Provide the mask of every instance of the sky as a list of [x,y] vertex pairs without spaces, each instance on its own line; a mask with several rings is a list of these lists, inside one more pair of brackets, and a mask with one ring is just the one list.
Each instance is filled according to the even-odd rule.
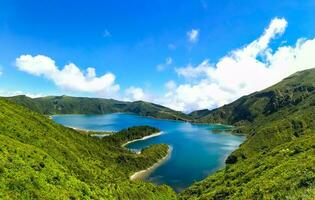
[[105,1],[91,0],[87,1],[35,0],[0,0],[0,96],[9,96],[23,94],[33,97],[52,95],[65,95],[110,98],[128,101],[142,100],[161,104],[177,110],[188,112],[200,109],[212,109],[231,102],[242,96],[271,86],[294,72],[315,67],[315,1],[268,1],[187,0],[181,1],[158,0],[154,1],[136,0],[132,1],[110,0]]

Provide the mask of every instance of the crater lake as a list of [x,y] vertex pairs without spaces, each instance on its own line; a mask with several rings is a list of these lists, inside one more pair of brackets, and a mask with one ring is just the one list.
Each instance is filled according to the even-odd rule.
[[210,174],[223,167],[226,157],[234,150],[245,140],[244,136],[235,135],[231,134],[227,126],[212,124],[192,124],[187,122],[157,119],[130,114],[116,113],[115,114],[95,115],[55,115],[51,118],[58,123],[70,127],[95,131],[116,131],[133,126],[147,125],[158,128],[162,131],[161,135],[143,140],[136,141],[124,146],[133,151],[138,151],[152,144],[157,144],[161,143],[168,144],[172,149],[170,157],[164,162],[150,173],[145,176],[144,180],[152,182],[156,184],[166,184],[172,187],[175,191],[179,192],[190,185],[195,181],[199,181],[205,178]]

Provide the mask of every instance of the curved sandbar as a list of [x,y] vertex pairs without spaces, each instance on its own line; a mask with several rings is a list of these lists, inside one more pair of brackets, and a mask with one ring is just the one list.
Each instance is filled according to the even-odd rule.
[[70,126],[66,126],[69,128],[73,129],[77,131],[88,135],[92,137],[102,138],[105,137],[113,135],[116,132],[102,131],[95,131],[84,129],[79,128]]
[[122,147],[126,146],[127,144],[142,140],[145,140],[150,138],[159,136],[163,134],[163,131],[156,133],[143,137],[142,138],[129,141],[123,144],[122,143]]
[[172,146],[169,146],[167,155],[162,158],[150,167],[144,170],[139,171],[134,173],[134,174],[130,176],[130,180],[137,180],[142,179],[149,175],[151,173],[158,167],[166,161],[171,157],[171,153],[173,149]]

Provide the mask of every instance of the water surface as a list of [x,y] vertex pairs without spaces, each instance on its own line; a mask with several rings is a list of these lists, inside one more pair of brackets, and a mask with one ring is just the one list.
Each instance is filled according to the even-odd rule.
[[[145,117],[129,114],[108,114],[106,115],[59,115],[53,116],[53,120],[63,125],[82,129],[100,131],[117,131],[131,126],[146,125],[156,127],[163,131],[162,135],[128,144],[126,147],[135,150],[139,150],[152,144],[164,143],[170,145],[173,149],[170,158],[145,178],[148,181],[158,184],[167,184],[174,188],[176,191],[180,191],[195,182],[203,179],[215,171],[224,166],[224,159],[246,139],[242,136],[231,135],[224,126],[218,125],[198,125],[180,121],[162,120]],[[222,130],[219,134],[217,130]]]

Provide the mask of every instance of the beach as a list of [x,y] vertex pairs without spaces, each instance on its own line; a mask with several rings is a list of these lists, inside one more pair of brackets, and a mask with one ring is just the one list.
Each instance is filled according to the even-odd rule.
[[163,134],[163,131],[160,132],[146,136],[139,139],[132,140],[127,142],[122,145],[122,147],[126,146],[127,144],[142,140],[145,140],[150,138],[159,136]]
[[93,131],[79,128],[75,127],[67,126],[67,127],[75,130],[82,134],[83,133],[88,135],[92,137],[102,138],[105,137],[113,135],[116,132],[102,131]]
[[168,151],[168,152],[166,156],[162,158],[154,164],[148,168],[147,169],[136,172],[132,175],[130,176],[130,180],[137,180],[142,179],[147,176],[158,167],[166,161],[171,157],[171,153],[173,148],[170,145]]

